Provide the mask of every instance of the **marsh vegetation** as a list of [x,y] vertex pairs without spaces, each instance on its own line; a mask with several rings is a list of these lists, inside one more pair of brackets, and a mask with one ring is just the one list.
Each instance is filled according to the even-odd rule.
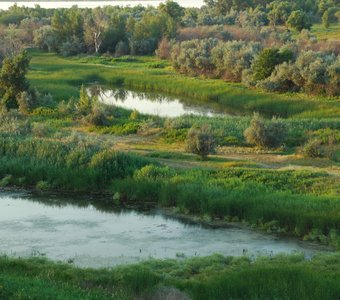
[[[339,299],[340,197],[340,106],[339,35],[339,4],[335,1],[308,1],[272,1],[268,3],[236,1],[208,1],[202,8],[185,8],[170,0],[156,7],[118,7],[55,9],[14,7],[0,11],[0,185],[2,189],[25,189],[45,195],[52,193],[84,193],[93,198],[91,204],[113,210],[134,207],[161,208],[171,215],[209,226],[236,225],[275,235],[280,238],[293,238],[327,246],[336,253],[316,255],[309,261],[301,254],[254,258],[244,252],[240,258],[218,255],[188,259],[180,251],[175,259],[153,260],[106,270],[79,269],[39,258],[31,259],[0,258],[0,298],[13,299],[29,297],[71,299],[163,299],[170,295],[183,299],[264,299],[277,297],[287,299]],[[165,113],[150,112],[159,99],[176,102],[176,113],[170,113],[170,107],[163,107]],[[122,103],[112,102],[102,93],[111,89],[111,96]],[[190,107],[191,114],[185,114],[185,106]],[[135,98],[130,104],[126,103],[132,94]],[[84,207],[88,201],[80,200]]]

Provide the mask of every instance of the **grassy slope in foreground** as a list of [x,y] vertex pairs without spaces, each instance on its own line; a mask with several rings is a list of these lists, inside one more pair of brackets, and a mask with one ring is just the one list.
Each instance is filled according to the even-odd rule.
[[179,299],[184,299],[185,294],[194,299],[286,299],[340,299],[340,254],[336,254],[315,256],[310,262],[305,260],[302,255],[280,256],[268,258],[258,258],[255,262],[246,257],[236,258],[215,255],[210,257],[186,259],[181,261],[171,260],[153,260],[135,265],[118,267],[111,270],[78,269],[68,265],[51,263],[45,260],[33,259],[12,259],[5,257],[0,257],[0,299],[132,299],[164,299],[170,293],[180,295]]
[[268,116],[276,115],[284,117],[296,116],[313,117],[331,117],[340,115],[340,105],[335,99],[331,99],[310,97],[303,94],[282,95],[248,89],[240,84],[229,83],[219,80],[194,78],[181,75],[172,70],[165,61],[161,61],[154,57],[128,57],[117,59],[98,57],[83,57],[63,58],[54,54],[31,50],[32,59],[30,71],[28,76],[32,85],[41,91],[51,93],[56,100],[68,100],[71,96],[78,97],[80,84],[98,82],[105,84],[111,84],[120,85],[145,91],[154,91],[167,93],[191,99],[197,102],[218,104],[221,109],[227,111],[236,111],[249,114],[256,110]]

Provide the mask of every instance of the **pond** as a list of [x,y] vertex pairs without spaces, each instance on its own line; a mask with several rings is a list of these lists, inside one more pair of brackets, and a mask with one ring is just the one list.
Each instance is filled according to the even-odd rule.
[[162,117],[178,117],[184,115],[196,115],[212,117],[227,115],[218,112],[218,111],[203,105],[196,105],[177,98],[154,93],[138,92],[129,90],[122,88],[106,88],[99,86],[92,86],[86,91],[92,96],[98,96],[100,101],[106,104],[133,110],[136,110],[142,114],[155,115]]
[[[107,6],[109,5],[114,6],[134,6],[138,5],[147,6],[157,6],[161,3],[166,1],[158,0],[132,0],[128,1],[124,0],[102,1],[33,1],[17,1],[0,1],[0,9],[6,10],[10,7],[17,3],[18,6],[35,7],[33,6],[38,5],[43,8],[69,8],[75,5],[81,8],[91,8]],[[200,7],[205,4],[203,0],[177,0],[176,2],[185,7]]]
[[99,268],[137,262],[152,258],[160,259],[205,256],[217,253],[236,256],[247,255],[274,255],[278,253],[291,253],[295,251],[303,252],[307,257],[311,257],[317,248],[311,244],[294,240],[282,239],[245,229],[231,228],[210,229],[198,225],[186,224],[176,219],[167,217],[159,211],[138,212],[134,210],[106,211],[99,209],[88,203],[85,198],[77,198],[83,205],[72,204],[66,199],[54,196],[35,196],[23,193],[19,194],[0,192],[0,252],[15,257],[44,256],[52,260],[73,263],[77,266]]

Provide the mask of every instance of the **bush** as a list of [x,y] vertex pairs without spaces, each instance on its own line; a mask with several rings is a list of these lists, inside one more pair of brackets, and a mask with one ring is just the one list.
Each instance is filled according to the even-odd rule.
[[303,146],[302,151],[301,151],[304,156],[313,158],[317,158],[324,157],[324,153],[322,149],[322,144],[321,140],[316,140],[310,140]]
[[285,136],[286,131],[283,123],[279,119],[273,118],[271,122],[267,122],[262,118],[261,118],[259,114],[255,114],[251,122],[250,127],[245,130],[244,135],[246,140],[249,144],[253,144],[261,148],[275,148],[279,146],[283,143]]
[[187,135],[186,144],[186,150],[189,152],[199,155],[203,159],[205,159],[208,155],[209,154],[214,152],[215,148],[215,142],[211,132],[210,126],[204,125],[200,128],[192,127],[189,131]]
[[156,55],[161,59],[168,59],[170,57],[171,45],[168,39],[167,38],[163,38],[160,43],[159,42],[158,49],[156,51]]
[[19,112],[23,114],[28,114],[34,107],[34,102],[31,95],[26,91],[24,91],[17,96],[17,100]]
[[99,126],[103,126],[108,125],[109,121],[108,120],[108,114],[106,109],[104,105],[97,102],[93,105],[91,113],[84,118],[84,120],[88,123],[92,125]]

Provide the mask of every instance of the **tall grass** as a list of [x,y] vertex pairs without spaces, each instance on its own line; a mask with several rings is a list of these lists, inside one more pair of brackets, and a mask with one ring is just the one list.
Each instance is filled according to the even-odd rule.
[[339,254],[319,255],[308,261],[301,255],[297,254],[289,256],[277,256],[269,258],[259,258],[253,261],[247,257],[237,258],[216,255],[208,257],[187,259],[179,261],[173,260],[152,260],[135,265],[118,267],[111,270],[78,269],[68,265],[58,264],[39,259],[10,259],[6,257],[0,257],[0,298],[5,299],[24,299],[28,298],[41,299],[165,299],[170,293],[163,292],[163,298],[153,298],[159,295],[159,290],[174,292],[179,295],[179,299],[224,299],[318,299],[331,300],[340,298],[340,259]]
[[96,191],[106,188],[112,180],[129,176],[137,169],[147,164],[147,160],[134,155],[116,152],[114,149],[104,149],[99,146],[70,141],[59,141],[47,140],[36,138],[28,138],[20,136],[0,135],[0,176],[3,177],[9,175],[13,177],[11,180],[7,180],[8,184],[17,184],[29,186],[35,185],[40,182],[44,182],[46,187],[73,190],[91,190]]

